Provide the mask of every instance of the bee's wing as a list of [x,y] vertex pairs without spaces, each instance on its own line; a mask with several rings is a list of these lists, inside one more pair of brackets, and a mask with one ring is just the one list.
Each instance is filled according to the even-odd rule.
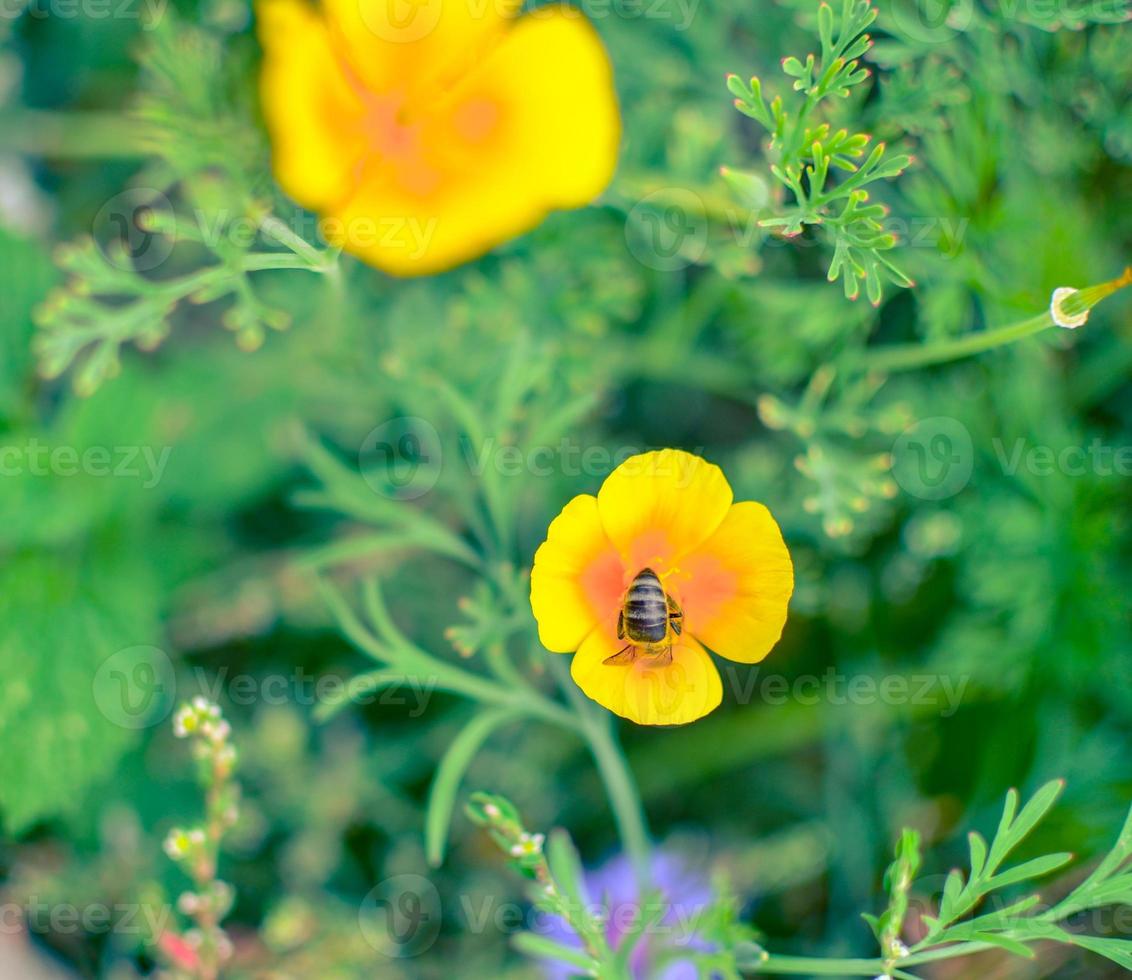
[[607,665],[625,665],[633,663],[638,655],[636,650],[632,645],[628,645],[617,653],[610,656],[604,659],[603,663]]

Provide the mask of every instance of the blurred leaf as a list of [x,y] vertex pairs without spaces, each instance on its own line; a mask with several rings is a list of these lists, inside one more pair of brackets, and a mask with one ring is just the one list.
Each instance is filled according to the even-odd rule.
[[434,867],[443,863],[452,815],[460,782],[478,751],[496,728],[520,716],[517,712],[502,709],[485,711],[473,718],[450,744],[437,770],[429,795],[425,832],[427,857]]
[[[95,697],[96,673],[114,653],[153,642],[157,635],[155,602],[139,569],[118,562],[102,561],[79,567],[71,560],[33,553],[6,562],[0,574],[0,743],[7,747],[0,755],[0,803],[9,832],[18,832],[39,819],[80,808],[88,788],[106,777],[136,734],[129,719]],[[154,689],[142,693],[168,700],[172,692]]]
[[0,419],[10,415],[19,402],[22,389],[31,371],[30,339],[34,331],[30,313],[58,278],[49,257],[37,243],[17,237],[0,225]]

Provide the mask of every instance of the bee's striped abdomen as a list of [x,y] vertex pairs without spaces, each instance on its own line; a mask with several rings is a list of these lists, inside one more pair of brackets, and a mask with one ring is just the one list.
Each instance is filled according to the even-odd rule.
[[623,610],[623,626],[626,637],[633,642],[650,644],[663,642],[668,632],[668,607],[665,593],[655,572],[646,568],[639,573],[628,589]]

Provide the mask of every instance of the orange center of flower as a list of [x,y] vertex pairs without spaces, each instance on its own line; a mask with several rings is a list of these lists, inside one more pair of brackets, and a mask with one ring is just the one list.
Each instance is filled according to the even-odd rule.
[[674,599],[684,613],[684,633],[695,637],[697,624],[710,623],[736,596],[739,589],[739,575],[710,554],[685,555],[677,564],[671,559],[665,535],[660,531],[649,531],[635,542],[629,559],[623,558],[611,545],[596,555],[583,569],[580,575],[582,589],[600,627],[615,636],[617,619],[628,588],[641,569],[651,567],[656,571],[666,593]]
[[501,131],[503,114],[499,100],[490,95],[475,91],[476,82],[473,72],[457,79],[446,90],[425,92],[400,88],[395,91],[377,92],[368,86],[337,42],[334,52],[344,78],[366,108],[363,126],[369,153],[356,167],[355,176],[357,186],[375,179],[393,184],[414,197],[428,197],[445,184],[445,177],[460,173],[468,167],[467,151],[491,141]]

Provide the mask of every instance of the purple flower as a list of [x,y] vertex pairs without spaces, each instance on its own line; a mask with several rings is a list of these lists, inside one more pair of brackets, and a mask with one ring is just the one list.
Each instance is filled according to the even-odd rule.
[[[616,949],[641,916],[657,917],[657,922],[636,945],[630,961],[633,976],[646,980],[696,980],[699,974],[691,959],[670,958],[675,954],[711,948],[697,935],[697,929],[715,898],[702,869],[692,867],[684,857],[657,851],[652,857],[650,869],[652,895],[642,904],[641,893],[629,859],[623,855],[616,856],[599,868],[586,874],[585,883],[591,904],[590,911],[600,916],[606,924],[606,937],[611,947]],[[580,949],[580,940],[560,917],[546,920],[545,936],[563,945]],[[552,980],[562,980],[577,975],[577,971],[568,965],[548,961],[543,964],[545,975]]]

